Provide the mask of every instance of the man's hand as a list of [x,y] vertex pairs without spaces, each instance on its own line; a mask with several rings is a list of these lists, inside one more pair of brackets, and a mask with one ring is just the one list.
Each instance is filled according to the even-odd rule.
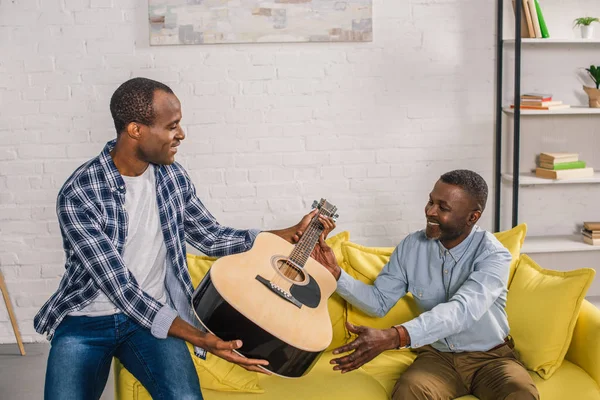
[[228,361],[237,364],[250,371],[254,371],[263,373],[270,375],[270,371],[257,367],[260,365],[268,365],[268,361],[265,360],[251,359],[244,357],[233,351],[242,347],[242,343],[240,340],[224,341],[212,334],[203,332],[183,320],[179,317],[176,317],[167,334],[172,337],[176,337],[184,340],[195,346],[200,347],[215,355]]
[[[291,227],[279,230],[268,231],[281,237],[292,244],[296,244],[300,239],[317,213],[318,213],[317,208],[303,217],[299,223]],[[319,213],[319,221],[322,225],[324,230],[323,230],[322,234],[326,238],[331,231],[335,229],[335,223],[331,217],[326,217]]]
[[345,353],[354,350],[351,354],[331,360],[330,364],[336,364],[333,370],[339,370],[343,373],[349,372],[358,368],[370,361],[384,351],[387,350],[398,348],[400,344],[400,337],[397,330],[393,328],[383,330],[371,328],[363,326],[356,326],[346,322],[347,327],[349,331],[358,335],[356,339],[347,345],[339,347],[332,352],[335,354]]
[[341,274],[341,269],[338,264],[337,260],[333,251],[326,243],[324,239],[324,235],[321,235],[317,244],[313,250],[311,257],[322,265],[333,275],[336,280],[338,280]]
[[244,357],[233,351],[240,348],[243,343],[239,340],[229,341],[227,342],[220,339],[213,334],[207,333],[204,339],[203,344],[199,346],[211,353],[225,360],[239,365],[247,370],[263,373],[270,375],[272,373],[259,367],[259,365],[268,365],[268,361],[265,360],[251,359]]

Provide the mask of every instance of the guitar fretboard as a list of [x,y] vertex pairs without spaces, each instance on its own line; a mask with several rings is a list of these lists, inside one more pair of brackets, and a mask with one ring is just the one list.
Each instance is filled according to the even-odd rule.
[[310,256],[320,236],[324,229],[318,218],[319,213],[313,219],[292,252],[289,258],[292,262],[301,267],[303,267]]

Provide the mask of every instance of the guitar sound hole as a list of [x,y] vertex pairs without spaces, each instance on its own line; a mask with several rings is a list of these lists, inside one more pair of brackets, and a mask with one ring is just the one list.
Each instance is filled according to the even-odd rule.
[[278,259],[277,262],[277,267],[283,276],[295,282],[304,282],[306,279],[304,272],[296,266],[284,259]]

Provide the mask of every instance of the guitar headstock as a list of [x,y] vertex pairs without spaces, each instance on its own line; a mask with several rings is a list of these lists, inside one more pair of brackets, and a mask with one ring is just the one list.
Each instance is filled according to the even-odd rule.
[[312,208],[315,209],[315,208],[320,210],[320,213],[326,216],[331,217],[335,222],[339,216],[340,215],[335,212],[337,211],[337,207],[328,202],[324,199],[321,199],[318,203],[315,199],[315,201],[313,201]]

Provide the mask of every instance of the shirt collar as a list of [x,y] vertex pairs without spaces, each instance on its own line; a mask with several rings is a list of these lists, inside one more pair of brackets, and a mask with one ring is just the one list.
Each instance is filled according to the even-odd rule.
[[103,150],[99,156],[100,163],[105,171],[107,178],[110,187],[113,192],[117,191],[121,193],[125,193],[125,183],[121,175],[115,165],[110,153],[116,144],[116,139],[114,139],[108,142],[107,142]]
[[460,259],[467,249],[470,243],[475,232],[479,230],[479,226],[475,225],[469,234],[463,241],[453,248],[449,250],[444,247],[439,240],[437,240],[438,246],[439,244],[440,257],[443,257],[444,253],[450,254],[450,255],[456,263]]

